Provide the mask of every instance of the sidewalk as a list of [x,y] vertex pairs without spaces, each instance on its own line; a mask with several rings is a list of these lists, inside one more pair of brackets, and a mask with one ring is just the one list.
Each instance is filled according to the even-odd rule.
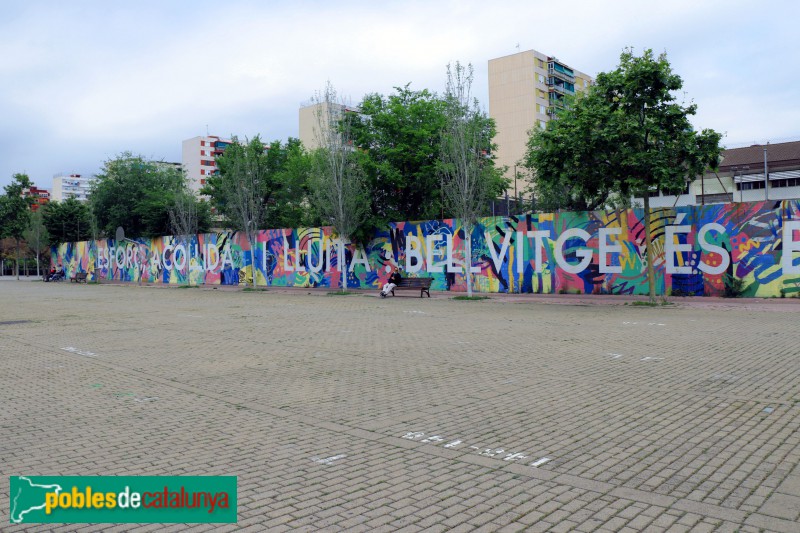
[[[534,303],[557,305],[590,306],[615,306],[632,305],[636,302],[647,302],[648,297],[644,295],[575,294],[501,293],[476,293],[479,296],[488,296],[491,301],[517,304]],[[709,309],[729,309],[792,312],[800,312],[800,298],[733,298],[690,296],[666,297],[667,307],[679,307]],[[259,291],[278,294],[313,295],[324,296],[339,289],[324,287],[300,287],[258,286]],[[179,289],[184,285],[167,285],[160,283],[143,283],[112,281],[103,280],[99,285],[140,287],[166,289]],[[243,285],[199,285],[196,290],[209,291],[241,291],[251,287]],[[465,296],[467,293],[431,290],[431,299],[451,299],[457,296]],[[379,289],[347,289],[356,295],[378,297]],[[402,291],[396,297],[404,300],[417,297],[413,291]],[[21,277],[19,281],[36,281],[40,279],[34,276]],[[17,281],[12,276],[4,276],[0,280]],[[660,304],[662,297],[657,297]]]

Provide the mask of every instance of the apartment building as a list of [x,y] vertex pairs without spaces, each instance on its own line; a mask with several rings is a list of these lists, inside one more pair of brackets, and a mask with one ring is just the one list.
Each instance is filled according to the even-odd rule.
[[41,189],[33,185],[31,187],[23,190],[23,195],[29,198],[33,198],[33,202],[30,207],[31,211],[35,212],[50,201],[50,191],[46,189]]
[[513,197],[521,193],[528,183],[519,164],[525,153],[530,131],[534,128],[544,128],[547,122],[553,119],[558,109],[564,108],[566,97],[586,90],[594,81],[592,77],[571,67],[555,57],[533,50],[529,50],[489,60],[488,67],[489,91],[489,116],[495,120],[497,131],[495,141],[497,145],[496,166],[508,166],[507,177],[512,180],[507,194]]
[[53,185],[50,200],[55,201],[62,201],[68,198],[74,198],[84,203],[88,198],[92,181],[91,177],[83,176],[79,174],[56,174],[53,179]]
[[232,141],[221,138],[217,136],[208,135],[196,137],[182,141],[182,166],[185,171],[189,187],[196,195],[208,177],[218,173],[215,158],[223,153],[225,149]]
[[[345,112],[358,112],[357,108],[344,105],[342,104],[321,102],[323,103],[311,103],[301,106],[299,110],[299,138],[306,150],[314,150],[321,146],[319,135],[320,128],[325,129],[331,119],[337,120],[343,116]],[[327,108],[330,104],[331,109]]]

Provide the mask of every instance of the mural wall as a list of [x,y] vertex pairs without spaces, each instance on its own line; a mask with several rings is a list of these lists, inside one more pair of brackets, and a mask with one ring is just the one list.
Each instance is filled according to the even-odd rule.
[[[328,228],[261,230],[252,251],[245,235],[227,232],[196,235],[187,240],[170,236],[117,243],[112,239],[64,244],[52,250],[52,260],[65,268],[69,276],[86,271],[91,279],[149,283],[233,285],[251,281],[254,271],[258,285],[290,287],[340,287],[345,274],[348,287],[379,289],[397,264],[409,275],[433,277],[432,290],[466,291],[464,269],[468,262],[473,273],[474,290],[482,292],[588,293],[601,294],[648,294],[643,209],[610,211],[574,212],[483,218],[472,232],[472,257],[464,261],[464,230],[457,219],[394,223],[375,232],[373,240],[362,248],[343,242]],[[744,295],[763,297],[800,294],[800,200],[722,204],[652,210],[651,217],[658,294],[722,295],[728,276],[744,280]]]

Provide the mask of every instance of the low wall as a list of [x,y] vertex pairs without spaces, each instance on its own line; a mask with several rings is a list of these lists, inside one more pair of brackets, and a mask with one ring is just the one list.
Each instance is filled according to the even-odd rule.
[[[648,294],[643,209],[626,210],[558,213],[482,218],[472,233],[473,290],[481,292]],[[792,296],[800,294],[800,200],[791,200],[653,209],[651,217],[658,294],[722,295],[726,274],[744,280],[745,296]],[[348,287],[376,289],[385,282],[393,266],[398,265],[410,275],[434,277],[433,290],[465,291],[464,231],[458,219],[398,223],[376,230],[369,244],[360,248],[337,239],[331,228],[276,229],[259,232],[254,255],[257,284],[270,286],[339,287],[346,270]],[[170,236],[119,243],[111,239],[63,244],[52,249],[52,261],[64,266],[70,276],[77,271],[88,272],[90,280],[142,281],[175,284],[191,283],[234,285],[240,283],[240,274],[252,277],[253,263],[245,235],[225,232],[195,235],[187,243]]]

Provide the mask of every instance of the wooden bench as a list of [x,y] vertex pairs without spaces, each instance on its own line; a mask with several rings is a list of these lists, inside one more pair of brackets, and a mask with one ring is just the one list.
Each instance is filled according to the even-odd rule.
[[420,290],[420,298],[426,293],[430,299],[430,293],[429,289],[434,278],[424,277],[419,278],[402,278],[400,282],[391,292],[393,297],[395,290]]
[[87,273],[85,272],[77,272],[75,275],[70,278],[70,281],[72,282],[81,283],[79,282],[87,283]]

